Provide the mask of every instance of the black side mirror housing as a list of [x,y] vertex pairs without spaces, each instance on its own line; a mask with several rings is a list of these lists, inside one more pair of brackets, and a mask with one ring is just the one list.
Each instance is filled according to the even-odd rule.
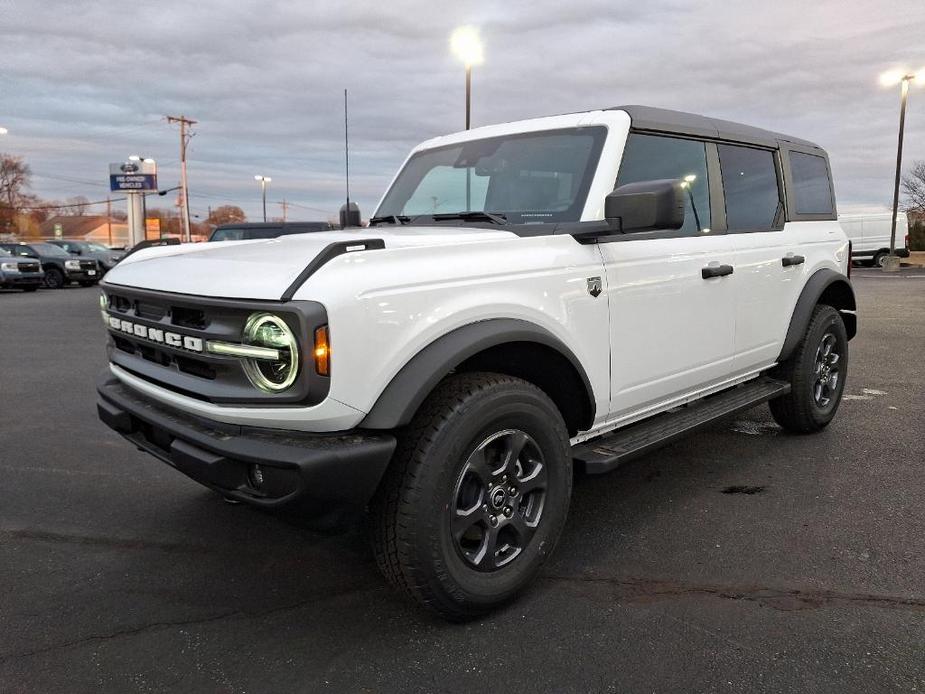
[[610,227],[621,233],[627,233],[680,228],[684,225],[685,211],[685,190],[680,179],[661,179],[622,185],[605,197],[605,217]]

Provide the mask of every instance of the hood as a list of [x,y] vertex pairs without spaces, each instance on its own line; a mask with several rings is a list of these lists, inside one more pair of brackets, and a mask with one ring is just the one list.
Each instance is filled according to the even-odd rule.
[[125,258],[106,274],[103,284],[125,286],[209,297],[278,300],[310,262],[331,243],[367,239],[383,239],[386,250],[416,247],[454,245],[512,239],[515,235],[511,232],[473,227],[428,227],[416,226],[403,228],[373,228],[345,231],[297,234],[263,240],[202,243],[155,247],[139,251]]

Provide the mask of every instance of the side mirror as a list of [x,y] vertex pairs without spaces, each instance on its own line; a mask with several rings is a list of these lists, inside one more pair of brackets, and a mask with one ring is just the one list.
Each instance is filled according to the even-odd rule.
[[663,179],[646,181],[622,185],[605,197],[605,217],[611,228],[621,233],[640,232],[667,229],[678,229],[683,226],[685,215],[685,190],[680,179]]

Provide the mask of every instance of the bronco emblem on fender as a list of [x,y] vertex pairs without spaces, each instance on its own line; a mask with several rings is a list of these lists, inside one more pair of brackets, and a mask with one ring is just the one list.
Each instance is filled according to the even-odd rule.
[[591,296],[595,298],[601,294],[602,290],[602,284],[601,277],[591,277],[587,279],[587,285],[588,291]]

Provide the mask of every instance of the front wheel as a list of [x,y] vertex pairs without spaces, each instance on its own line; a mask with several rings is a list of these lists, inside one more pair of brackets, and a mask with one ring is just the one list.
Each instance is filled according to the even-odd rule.
[[430,395],[401,439],[391,465],[370,508],[373,547],[378,565],[390,583],[447,620],[459,621],[479,616],[509,601],[531,581],[555,546],[566,519],[572,486],[572,470],[568,434],[561,414],[545,393],[528,382],[504,375],[482,373],[451,376]]
[[774,376],[791,383],[791,390],[788,394],[770,401],[769,406],[774,419],[785,429],[798,433],[809,433],[818,431],[827,426],[836,413],[845,387],[848,365],[848,342],[846,330],[841,316],[837,310],[828,305],[817,305],[813,312],[804,337],[788,360],[776,368]]
[[52,289],[59,289],[65,287],[65,278],[62,272],[55,268],[51,268],[46,271],[44,282],[46,287]]

